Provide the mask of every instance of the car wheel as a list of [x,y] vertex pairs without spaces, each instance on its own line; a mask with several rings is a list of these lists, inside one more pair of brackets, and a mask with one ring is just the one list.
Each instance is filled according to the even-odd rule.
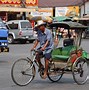
[[8,38],[8,43],[10,44],[14,42],[13,36],[11,35],[9,35]]
[[26,40],[20,40],[21,45],[22,44],[26,44]]
[[29,43],[34,43],[35,40],[29,40]]

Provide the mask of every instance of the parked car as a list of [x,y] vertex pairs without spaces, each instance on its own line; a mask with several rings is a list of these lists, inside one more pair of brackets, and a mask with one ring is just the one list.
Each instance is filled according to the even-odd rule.
[[26,41],[34,42],[33,41],[35,40],[33,30],[31,23],[27,20],[12,20],[7,22],[6,21],[6,26],[7,26],[9,30],[8,41],[10,43],[14,43],[14,41],[20,41],[20,43],[26,43]]
[[8,41],[7,37],[8,39],[8,30],[3,22],[1,18],[0,19],[0,52],[9,52]]

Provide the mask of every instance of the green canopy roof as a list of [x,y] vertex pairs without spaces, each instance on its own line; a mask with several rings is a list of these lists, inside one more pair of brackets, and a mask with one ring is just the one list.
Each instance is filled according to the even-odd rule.
[[50,24],[50,27],[58,27],[68,29],[87,29],[88,27],[77,22],[68,21],[66,22],[52,22],[54,23]]
[[66,16],[56,16],[58,17],[53,17],[54,21],[62,22],[63,21],[72,21],[71,18],[70,18]]

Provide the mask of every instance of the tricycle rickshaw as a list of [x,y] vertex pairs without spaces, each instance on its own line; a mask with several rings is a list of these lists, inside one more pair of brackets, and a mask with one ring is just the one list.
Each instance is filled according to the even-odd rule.
[[[62,77],[64,73],[69,72],[69,73],[72,72],[73,76],[75,82],[80,85],[84,84],[87,80],[88,76],[88,72],[87,59],[87,52],[83,50],[80,46],[81,42],[81,37],[83,30],[87,28],[87,27],[81,24],[76,22],[71,22],[72,21],[68,22],[55,22],[49,25],[51,30],[55,29],[56,31],[58,28],[58,27],[67,29],[68,30],[68,34],[67,39],[64,39],[63,42],[63,47],[59,47],[55,48],[54,49],[52,52],[52,57],[50,61],[49,60],[48,76],[49,80],[53,81],[51,82],[56,82],[60,80]],[[27,85],[34,79],[36,71],[35,68],[35,64],[33,63],[36,63],[39,69],[39,66],[36,60],[35,59],[35,55],[36,51],[34,49],[33,58],[33,59],[28,58],[30,57],[25,58],[21,58],[14,62],[13,67],[12,65],[11,73],[12,79],[16,85],[23,86]],[[75,30],[76,34],[77,35],[73,38],[71,38],[70,32],[72,29]],[[39,71],[41,78],[44,71],[44,69],[40,69]]]

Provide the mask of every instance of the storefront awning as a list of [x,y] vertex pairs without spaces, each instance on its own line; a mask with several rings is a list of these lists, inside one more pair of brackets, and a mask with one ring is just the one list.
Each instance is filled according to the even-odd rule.
[[31,12],[35,11],[35,8],[23,8],[11,7],[0,7],[0,11],[4,11],[17,12]]

